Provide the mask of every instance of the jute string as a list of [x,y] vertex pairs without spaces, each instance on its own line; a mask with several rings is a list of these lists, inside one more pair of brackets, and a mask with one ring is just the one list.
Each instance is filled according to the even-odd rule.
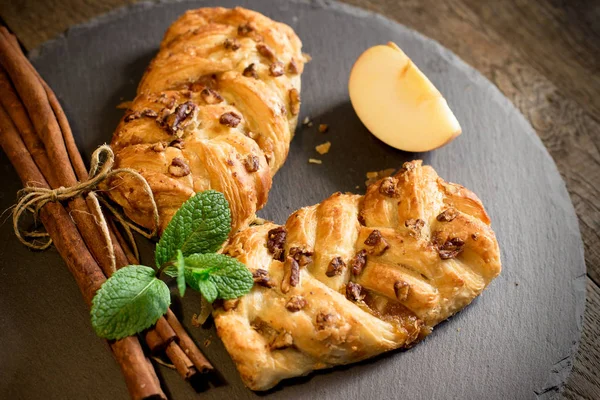
[[[139,255],[132,231],[136,231],[149,239],[157,235],[159,223],[159,212],[151,189],[145,178],[135,170],[128,168],[114,168],[114,154],[110,146],[105,144],[96,149],[92,155],[88,180],[80,182],[73,186],[51,189],[29,186],[19,191],[18,196],[19,200],[13,211],[13,229],[18,239],[25,245],[34,250],[45,250],[53,243],[47,232],[31,231],[22,231],[19,227],[20,220],[28,211],[36,219],[43,206],[50,202],[61,202],[70,200],[78,196],[84,196],[90,200],[90,207],[107,245],[112,266],[112,272],[116,271],[116,263],[109,228],[100,204],[106,207],[116,220],[123,226],[137,260]],[[118,174],[129,174],[139,181],[142,189],[148,196],[153,214],[154,226],[151,231],[145,230],[127,218],[103,197],[99,195],[98,186]]]

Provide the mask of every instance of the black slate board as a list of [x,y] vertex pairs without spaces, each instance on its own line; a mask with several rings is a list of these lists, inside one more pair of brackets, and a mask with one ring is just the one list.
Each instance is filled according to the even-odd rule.
[[[321,201],[335,191],[364,192],[365,172],[399,166],[406,160],[421,158],[447,180],[461,183],[476,192],[485,203],[501,246],[504,271],[470,307],[439,327],[422,343],[409,351],[395,352],[355,365],[314,373],[308,377],[288,381],[262,396],[244,388],[232,363],[212,329],[191,328],[190,317],[199,309],[199,298],[189,292],[184,302],[174,301],[194,337],[224,377],[200,396],[209,399],[267,398],[388,399],[403,397],[415,399],[502,399],[551,398],[567,377],[580,334],[585,292],[585,264],[576,216],[563,182],[553,162],[529,124],[492,84],[440,45],[386,18],[336,3],[260,0],[252,1],[192,1],[135,5],[71,30],[31,54],[34,64],[58,95],[73,126],[79,146],[88,157],[99,144],[108,141],[123,111],[114,108],[119,102],[133,98],[138,80],[156,51],[166,26],[187,9],[213,5],[250,7],[294,27],[313,59],[303,76],[303,101],[301,117],[311,116],[316,126],[298,128],[287,162],[276,177],[267,207],[260,214],[281,224],[292,210]],[[120,372],[103,341],[93,336],[87,310],[74,283],[55,250],[34,254],[15,240],[9,221],[0,225],[0,399],[124,399],[128,397]],[[395,40],[444,94],[463,127],[463,135],[445,147],[426,154],[410,154],[394,150],[372,137],[358,120],[349,103],[347,81],[352,64],[364,48]],[[13,204],[20,184],[4,153],[0,153],[2,180],[0,207],[3,211]],[[198,398],[197,392],[172,371],[161,367],[160,373],[172,398]],[[315,154],[314,145],[330,139],[333,151],[323,157]],[[318,123],[330,124],[330,131],[324,135],[315,130]],[[307,164],[308,157],[323,158],[323,165]],[[145,243],[145,260],[152,258],[151,244]],[[212,339],[209,348],[201,345],[207,337]]]

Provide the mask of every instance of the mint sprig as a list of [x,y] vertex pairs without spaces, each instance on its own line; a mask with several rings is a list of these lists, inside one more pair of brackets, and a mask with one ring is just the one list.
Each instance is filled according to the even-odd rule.
[[228,299],[236,298],[250,291],[254,283],[252,275],[245,265],[233,258],[220,254],[195,254],[185,258],[185,279],[192,288],[201,292],[204,297],[211,303],[215,298]]
[[176,213],[165,230],[156,248],[156,263],[158,267],[175,259],[178,249],[186,256],[198,253],[213,253],[220,249],[229,234],[231,226],[231,217],[229,205],[222,193],[212,190],[199,193],[186,201]]
[[222,247],[230,232],[231,218],[229,205],[223,194],[212,189],[197,194],[184,203],[169,223],[157,245],[155,255],[156,269],[139,265],[131,265],[120,269],[103,284],[96,294],[92,302],[91,317],[93,328],[99,336],[109,339],[118,339],[139,333],[155,324],[160,317],[165,314],[170,304],[170,292],[168,286],[160,278],[162,272],[167,276],[175,278],[180,295],[184,296],[187,286],[200,292],[205,299],[211,303],[218,298],[231,299],[239,297],[249,292],[253,285],[252,275],[243,263],[226,255],[214,253]]
[[169,289],[165,282],[156,278],[156,273],[152,268],[138,265],[130,265],[117,271],[105,282],[92,300],[91,318],[93,327],[99,336],[109,339],[118,339],[138,333],[152,326],[162,315],[166,313],[171,301]]

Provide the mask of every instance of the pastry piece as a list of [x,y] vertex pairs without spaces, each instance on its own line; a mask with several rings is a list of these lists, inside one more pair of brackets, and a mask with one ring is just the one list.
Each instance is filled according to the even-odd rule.
[[[276,22],[256,12],[241,8],[204,8],[186,12],[167,30],[158,53],[148,68],[139,86],[137,96],[116,129],[111,144],[116,154],[116,167],[136,169],[145,177],[153,191],[158,206],[161,232],[181,204],[196,192],[213,189],[223,192],[231,206],[233,232],[248,224],[254,213],[266,203],[272,177],[285,160],[297,121],[300,101],[300,78],[305,60],[301,50],[301,42],[289,26]],[[110,195],[133,221],[148,228],[153,226],[152,214],[147,197],[137,181],[125,175],[111,181]]]
[[301,209],[291,215],[283,227],[270,223],[249,227],[231,238],[224,252],[244,262],[255,276],[255,287],[232,307],[217,307],[213,313],[218,333],[236,365],[245,384],[253,390],[267,390],[283,379],[306,374],[313,370],[359,361],[392,349],[411,346],[430,332],[434,326],[467,306],[501,271],[499,247],[482,204],[475,194],[460,185],[444,182],[430,166],[421,166],[421,160],[406,163],[396,175],[384,178],[369,186],[365,196],[337,193],[319,204]]

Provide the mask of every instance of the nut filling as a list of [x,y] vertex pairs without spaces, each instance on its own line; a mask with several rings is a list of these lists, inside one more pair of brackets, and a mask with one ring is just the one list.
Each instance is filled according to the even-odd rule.
[[239,49],[240,47],[240,45],[236,38],[232,39],[228,38],[224,41],[224,46],[227,50],[228,49],[235,51]]
[[182,130],[190,124],[192,120],[194,113],[197,108],[195,104],[190,101],[186,101],[188,102],[183,103],[176,107],[175,111],[166,116],[166,118],[162,119],[160,123],[170,134],[181,136]]
[[291,312],[296,312],[302,310],[305,306],[306,308],[307,303],[306,299],[304,297],[300,295],[293,295],[286,304],[286,309]]
[[237,26],[238,27],[237,32],[239,36],[248,36],[250,33],[254,31],[254,28],[248,23]]
[[380,193],[388,197],[394,197],[397,195],[396,188],[397,183],[398,185],[398,181],[396,178],[390,177],[386,177],[382,182],[379,188]]
[[244,160],[244,165],[246,170],[251,173],[254,172],[258,171],[259,167],[259,159],[256,155],[249,154]]
[[296,287],[300,280],[299,271],[299,267],[298,262],[289,255],[286,259],[284,266],[284,275],[281,284],[281,291],[284,293],[288,293],[291,287]]
[[458,215],[458,211],[454,208],[448,208],[441,213],[436,217],[437,221],[444,222],[450,222],[455,219]]
[[271,61],[276,61],[275,55],[273,51],[272,51],[270,47],[264,44],[258,44],[257,43],[256,48],[258,50],[259,54],[265,57]]
[[326,271],[326,276],[331,277],[338,275],[340,275],[345,268],[346,268],[346,264],[345,263],[341,257],[334,257],[330,262]]
[[275,62],[270,65],[269,70],[271,76],[278,77],[283,75],[284,73],[284,67],[283,63],[279,62]]
[[346,286],[346,288],[345,293],[347,298],[352,301],[359,301],[363,300],[365,296],[362,292],[363,292],[363,289],[361,285],[353,282],[348,282]]
[[389,244],[387,242],[382,236],[380,230],[373,230],[364,242],[365,245],[372,247],[369,251],[369,254],[381,255],[389,248]]
[[297,261],[300,267],[303,267],[307,265],[312,262],[312,258],[313,252],[309,251],[304,248],[298,247],[292,247],[289,251],[289,255]]
[[185,161],[181,158],[179,157],[175,157],[171,162],[171,163],[168,169],[168,172],[172,175],[176,177],[183,177],[189,175],[191,172],[189,167]]
[[361,274],[366,264],[367,258],[367,254],[366,250],[362,249],[364,250],[359,251],[352,259],[350,262],[351,270],[352,270],[352,274],[356,276]]
[[124,122],[129,122],[133,120],[138,119],[143,117],[154,118],[158,117],[158,113],[156,111],[149,109],[145,109],[143,110],[134,112],[128,115],[124,118]]
[[276,260],[283,261],[284,257],[284,246],[286,239],[287,233],[285,227],[281,226],[273,229],[268,232],[267,248],[270,253],[273,254],[273,258]]
[[464,249],[465,242],[461,239],[456,237],[447,240],[442,245],[438,247],[438,253],[440,258],[445,260],[454,258],[458,256]]
[[394,284],[394,290],[396,297],[399,301],[405,301],[407,298],[410,290],[410,286],[407,282],[403,281],[396,281]]
[[222,97],[219,93],[212,89],[208,88],[204,88],[201,92],[201,96],[206,103],[209,104],[217,104],[223,101]]
[[258,75],[255,69],[255,64],[253,63],[251,63],[243,70],[242,75],[246,77],[251,77],[257,79],[258,79]]
[[263,269],[258,269],[252,273],[254,283],[264,287],[271,288],[275,286],[275,284],[270,278],[267,271]]
[[420,219],[410,219],[406,220],[404,225],[408,228],[409,232],[410,235],[418,239],[421,235],[421,231],[425,224],[425,221],[424,221]]
[[219,120],[220,124],[233,128],[237,127],[241,121],[241,116],[234,112],[227,112],[221,115]]

